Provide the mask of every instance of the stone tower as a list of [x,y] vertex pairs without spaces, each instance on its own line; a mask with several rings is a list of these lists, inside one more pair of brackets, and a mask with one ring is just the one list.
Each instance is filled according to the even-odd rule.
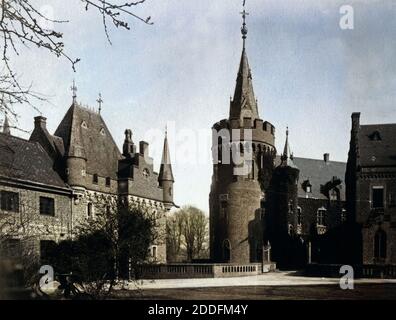
[[267,202],[266,223],[265,238],[270,241],[272,248],[272,260],[276,261],[279,266],[289,265],[293,262],[294,248],[293,238],[297,229],[298,191],[299,170],[293,161],[293,155],[290,150],[289,141],[289,132],[287,128],[286,135],[286,140],[283,153],[281,156],[281,164],[274,169],[270,185],[267,192]]
[[251,70],[249,66],[245,45],[247,30],[245,20],[247,14],[244,9],[243,14],[243,25],[241,29],[243,41],[243,46],[234,95],[230,103],[229,117],[214,124],[212,128],[213,138],[212,143],[213,165],[212,185],[209,197],[210,213],[210,245],[211,259],[216,262],[245,263],[262,261],[263,234],[261,217],[262,217],[261,201],[263,197],[263,192],[260,177],[265,175],[265,168],[272,166],[275,153],[274,140],[274,133],[275,129],[273,125],[260,119],[258,111],[257,101],[254,95]]
[[168,143],[167,137],[167,133],[165,133],[165,137],[164,141],[163,152],[159,175],[158,179],[159,185],[163,190],[163,201],[165,206],[168,210],[174,206],[173,197],[173,189],[174,179],[172,171],[171,161]]

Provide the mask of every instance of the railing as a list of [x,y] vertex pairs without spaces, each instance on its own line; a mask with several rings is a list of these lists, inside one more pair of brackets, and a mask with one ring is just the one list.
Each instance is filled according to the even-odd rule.
[[262,264],[258,263],[238,265],[238,264],[215,264],[180,264],[158,265],[142,265],[135,268],[135,274],[137,278],[156,279],[186,278],[208,278],[221,277],[244,276],[253,275],[262,273]]

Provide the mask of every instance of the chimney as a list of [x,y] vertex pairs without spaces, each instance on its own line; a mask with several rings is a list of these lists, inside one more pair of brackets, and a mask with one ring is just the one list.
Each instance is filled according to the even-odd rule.
[[330,161],[329,158],[330,157],[329,153],[325,153],[323,157],[324,158],[324,162],[326,162],[326,163]]
[[48,120],[44,117],[42,116],[38,116],[34,118],[34,125],[36,129],[40,128],[46,130],[46,120]]
[[149,152],[148,148],[149,144],[148,143],[144,141],[140,141],[139,144],[139,152],[141,155],[148,156],[148,150]]
[[357,132],[360,125],[360,112],[354,112],[351,117],[352,119],[352,131]]

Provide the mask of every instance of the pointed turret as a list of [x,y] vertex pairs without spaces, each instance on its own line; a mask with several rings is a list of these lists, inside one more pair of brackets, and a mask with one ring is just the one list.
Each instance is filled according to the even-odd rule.
[[7,115],[6,113],[3,125],[3,130],[1,131],[5,134],[6,134],[10,135],[11,133],[10,127]]
[[173,200],[173,187],[174,179],[172,171],[171,161],[168,143],[167,137],[167,133],[165,133],[165,137],[164,142],[162,159],[159,176],[158,180],[160,185],[163,189],[163,200],[167,209],[169,209],[174,205]]
[[252,75],[250,67],[248,61],[247,55],[245,47],[245,43],[248,30],[247,30],[245,18],[248,13],[244,10],[242,13],[243,19],[243,25],[241,29],[242,36],[243,40],[243,47],[239,69],[237,77],[235,90],[233,99],[230,105],[230,118],[237,118],[241,119],[246,118],[252,118],[252,120],[259,118],[257,104],[254,93],[252,81]]
[[289,167],[296,168],[296,166],[293,161],[293,155],[291,152],[288,138],[289,134],[289,130],[287,127],[286,134],[286,139],[283,153],[281,156],[281,162],[280,166],[285,167]]

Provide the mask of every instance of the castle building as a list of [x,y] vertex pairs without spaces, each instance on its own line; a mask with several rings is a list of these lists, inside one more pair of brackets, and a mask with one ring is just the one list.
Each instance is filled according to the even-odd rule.
[[[158,218],[158,232],[165,233],[165,215],[173,206],[173,179],[167,136],[164,141],[163,158],[159,174],[154,171],[152,159],[149,155],[149,144],[140,140],[138,151],[133,141],[131,129],[126,130],[122,154],[119,150],[100,113],[82,106],[76,102],[75,87],[74,87],[73,102],[53,134],[49,133],[46,126],[46,118],[39,116],[35,118],[34,129],[28,141],[11,135],[7,120],[0,135],[0,162],[1,222],[5,219],[18,220],[25,216],[27,229],[16,225],[15,230],[8,230],[7,241],[15,246],[20,246],[21,241],[26,238],[26,230],[31,231],[28,238],[35,253],[43,257],[50,241],[58,241],[70,237],[80,223],[95,219],[95,214],[116,208],[119,201],[144,207]],[[166,263],[166,242],[164,237],[158,237],[157,242],[151,245],[149,260],[154,263]]]
[[270,241],[272,248],[272,258],[279,267],[291,267],[298,268],[310,262],[323,263],[334,263],[342,261],[345,257],[344,252],[335,245],[340,239],[339,235],[344,232],[342,228],[346,221],[347,215],[345,201],[345,185],[343,181],[346,164],[338,161],[331,161],[329,153],[325,153],[322,160],[294,157],[291,151],[289,143],[289,130],[287,130],[284,150],[282,155],[275,158],[275,165],[267,192],[265,206],[266,212],[264,237],[266,241]]
[[396,124],[380,124],[360,125],[360,113],[353,113],[351,135],[346,174],[347,190],[347,210],[351,214],[350,218],[358,224],[359,232],[356,242],[361,242],[361,247],[357,248],[360,262],[364,264],[370,264],[387,265],[396,263],[396,138]]
[[214,124],[212,129],[213,135],[212,151],[213,155],[213,171],[211,189],[209,197],[210,217],[210,250],[211,260],[215,262],[243,263],[258,262],[262,261],[263,236],[261,214],[261,202],[263,194],[259,177],[268,173],[268,167],[272,166],[274,157],[276,153],[274,144],[275,134],[275,129],[273,125],[261,119],[258,112],[258,104],[255,98],[252,81],[252,73],[249,65],[245,46],[247,31],[245,20],[246,14],[244,10],[242,32],[243,46],[233,99],[230,102],[229,117]]

